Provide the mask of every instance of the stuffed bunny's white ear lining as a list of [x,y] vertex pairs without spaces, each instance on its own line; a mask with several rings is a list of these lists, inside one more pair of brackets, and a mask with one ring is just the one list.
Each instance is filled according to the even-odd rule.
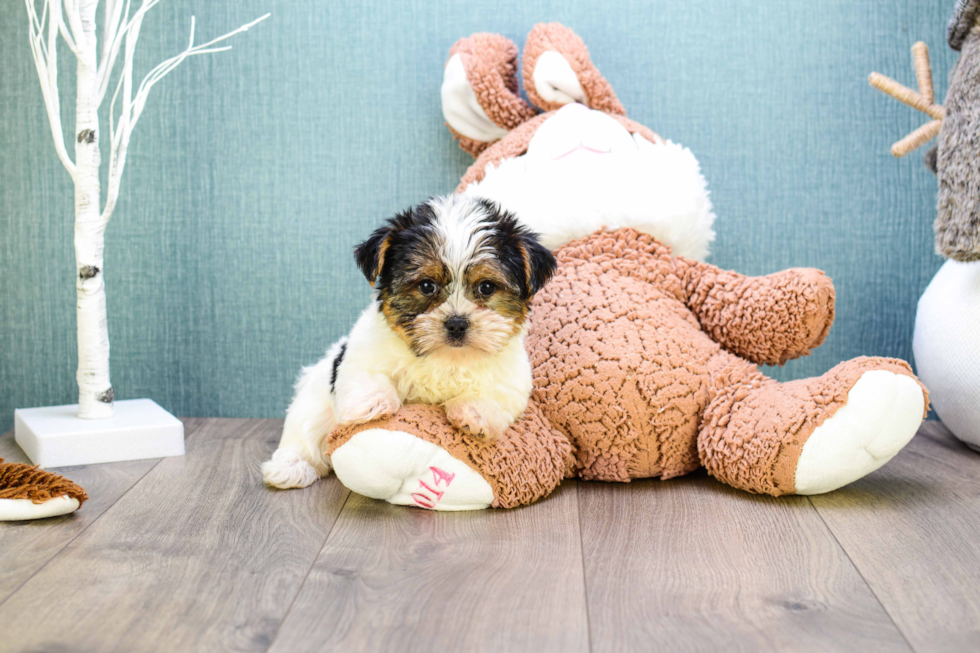
[[542,53],[535,65],[533,76],[536,91],[545,101],[561,105],[576,103],[586,104],[586,97],[577,76],[566,59],[556,51],[549,50]]
[[441,99],[444,118],[451,128],[463,136],[481,142],[492,142],[503,138],[508,132],[492,122],[480,105],[467,77],[460,53],[454,54],[445,67],[443,83],[441,89]]

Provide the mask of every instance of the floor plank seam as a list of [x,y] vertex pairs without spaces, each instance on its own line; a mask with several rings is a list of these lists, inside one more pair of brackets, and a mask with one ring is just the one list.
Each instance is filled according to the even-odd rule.
[[589,604],[588,579],[586,568],[584,542],[584,529],[582,519],[581,483],[575,481],[576,497],[576,508],[578,516],[579,535],[580,545],[580,554],[583,584],[585,610],[586,612],[587,634],[588,649],[590,653],[594,650],[592,638],[592,634],[591,617]]
[[292,610],[309,576],[316,564],[338,521],[346,506],[352,493],[350,490],[346,490],[346,495],[344,499],[343,504],[338,511],[323,540],[304,576],[302,581],[300,582],[287,610],[282,617],[275,633],[271,639],[266,651],[271,650],[281,631],[283,626]]
[[849,553],[837,537],[836,534],[823,517],[819,509],[813,502],[811,497],[807,496],[807,500],[850,563],[856,572],[864,583],[897,631],[901,636],[911,651],[917,652],[917,650],[913,645],[895,619],[884,604],[857,564],[851,557]]
[[0,601],[0,609],[26,585],[53,561],[58,557],[75,541],[97,523],[118,504],[118,502],[143,481],[143,479],[161,463],[165,459],[161,458],[154,464],[150,467],[121,494],[116,499],[112,504],[108,506],[96,517],[87,525],[82,528],[76,535],[69,540],[60,548],[46,561],[4,599]]

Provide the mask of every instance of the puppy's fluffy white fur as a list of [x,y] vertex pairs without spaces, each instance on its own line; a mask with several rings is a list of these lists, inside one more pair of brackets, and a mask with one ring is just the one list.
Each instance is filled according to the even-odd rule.
[[332,364],[346,341],[344,337],[330,348],[325,357],[316,364],[302,369],[296,384],[294,397],[288,409],[280,444],[270,460],[263,463],[261,470],[265,484],[282,489],[307,487],[319,478],[330,473],[332,468],[329,459],[323,452],[326,437],[337,426],[331,389]]
[[[422,355],[393,329],[377,297],[358,319],[348,336],[335,343],[320,362],[303,370],[296,385],[295,396],[288,409],[279,450],[261,467],[266,484],[280,488],[305,487],[331,470],[329,458],[323,453],[326,438],[338,424],[364,423],[394,414],[405,403],[443,405],[450,423],[473,435],[496,437],[524,412],[532,389],[532,373],[525,347],[526,324],[522,324],[506,337],[483,335],[483,346],[434,346]],[[479,235],[479,220],[473,221],[474,200],[455,198],[431,200],[444,243],[443,257],[458,278],[473,261],[481,261],[479,238],[469,238],[469,234]],[[450,287],[442,308],[444,313],[468,313],[473,323],[494,325],[498,333],[501,316],[466,299],[459,288]],[[481,342],[479,332],[473,341]]]
[[[531,368],[524,346],[523,332],[509,340],[500,351],[490,354],[470,348],[439,348],[424,356],[418,356],[392,331],[376,303],[365,310],[350,333],[344,358],[338,368],[335,399],[335,409],[338,423],[361,423],[394,413],[404,403],[446,404],[447,413],[467,402],[493,402],[507,416],[504,428],[524,411],[531,391]],[[493,419],[494,415],[486,415],[484,419]]]

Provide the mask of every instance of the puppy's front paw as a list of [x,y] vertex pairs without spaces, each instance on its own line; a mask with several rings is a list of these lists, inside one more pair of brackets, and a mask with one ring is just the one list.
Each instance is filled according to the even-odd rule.
[[378,385],[355,390],[350,392],[339,398],[338,405],[338,422],[342,424],[355,424],[364,423],[392,416],[401,408],[401,402],[395,390],[390,386]]
[[451,424],[456,428],[471,436],[482,437],[492,440],[500,437],[512,421],[495,402],[483,400],[451,400],[445,404],[446,415]]

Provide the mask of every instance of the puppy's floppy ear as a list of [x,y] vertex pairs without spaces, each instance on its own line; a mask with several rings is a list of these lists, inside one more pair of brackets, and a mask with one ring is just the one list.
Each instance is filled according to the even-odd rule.
[[537,239],[536,235],[526,230],[522,232],[521,246],[525,262],[525,272],[529,297],[537,293],[553,276],[557,267],[557,262],[551,251],[542,245]]
[[384,263],[385,255],[390,244],[390,238],[393,232],[393,226],[389,223],[375,230],[367,240],[355,247],[354,254],[358,266],[373,288],[378,277],[381,273]]
[[478,202],[495,225],[494,247],[503,254],[502,258],[504,265],[512,279],[522,287],[522,298],[527,300],[542,288],[552,277],[557,267],[557,263],[552,253],[538,241],[538,235],[521,225],[513,213],[503,209],[494,201],[479,197]]

